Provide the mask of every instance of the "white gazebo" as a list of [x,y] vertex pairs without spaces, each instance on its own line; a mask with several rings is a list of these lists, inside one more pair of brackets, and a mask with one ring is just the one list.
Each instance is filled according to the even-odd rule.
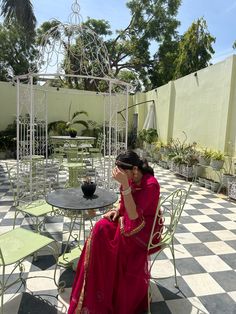
[[[74,0],[72,7],[72,12],[69,18],[69,22],[65,24],[55,20],[53,21],[52,26],[41,39],[40,49],[35,67],[30,69],[28,74],[14,77],[14,80],[17,86],[17,162],[25,157],[32,159],[32,155],[44,155],[47,161],[48,155],[48,135],[47,128],[48,120],[47,116],[48,108],[47,97],[48,93],[47,88],[39,82],[60,79],[75,85],[92,86],[98,95],[103,95],[104,103],[104,116],[103,120],[104,130],[104,142],[106,146],[104,153],[109,161],[108,171],[106,172],[107,180],[110,184],[111,166],[111,156],[117,154],[119,138],[121,133],[124,139],[124,143],[123,148],[127,148],[128,120],[128,97],[131,86],[127,83],[118,80],[113,77],[106,46],[96,33],[82,23],[81,24],[80,8],[77,0]],[[124,119],[117,113],[124,110]],[[49,69],[52,68],[56,69],[54,73],[48,73]]]

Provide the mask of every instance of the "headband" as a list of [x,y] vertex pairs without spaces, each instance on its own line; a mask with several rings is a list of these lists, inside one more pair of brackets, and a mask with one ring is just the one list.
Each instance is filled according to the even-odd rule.
[[135,167],[131,164],[118,160],[115,162],[115,165],[122,167],[127,167],[131,168]]

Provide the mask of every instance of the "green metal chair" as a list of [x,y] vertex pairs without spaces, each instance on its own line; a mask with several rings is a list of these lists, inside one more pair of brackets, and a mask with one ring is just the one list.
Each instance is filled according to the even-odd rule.
[[[57,263],[58,257],[58,248],[56,244],[55,245],[55,240],[31,231],[21,228],[16,228],[12,230],[0,235],[0,268],[1,272],[0,285],[0,299],[1,306],[0,313],[3,314],[4,296],[6,290],[15,284],[21,282],[25,286],[27,281],[21,276],[24,270],[23,261],[29,256],[34,254],[38,251],[46,247],[50,250]],[[18,278],[10,282],[10,277],[19,266],[20,273]],[[56,263],[54,274],[54,281],[56,286],[58,287],[56,280],[56,275],[57,265]],[[10,273],[6,275],[8,265],[15,265],[10,267]]]
[[70,147],[66,149],[67,161],[62,163],[63,167],[69,168],[68,169],[68,174],[69,176],[67,184],[66,182],[66,187],[78,187],[80,184],[78,180],[78,178],[86,174],[86,163],[83,162],[83,156],[79,154],[78,153],[78,148],[76,147]]
[[[174,273],[175,279],[175,287],[178,287],[176,271],[175,255],[174,244],[174,240],[175,232],[191,188],[191,184],[188,189],[178,189],[174,191],[164,198],[160,198],[153,224],[148,245],[148,249],[149,255],[153,256],[149,267],[150,277],[150,282],[159,278],[152,277],[151,271],[155,261],[159,255],[164,249],[169,248],[171,252],[173,260]],[[148,313],[150,313],[150,307],[151,289],[149,283],[148,300],[149,309],[148,307]],[[161,230],[157,231],[156,225],[162,225]]]
[[[13,225],[13,229],[15,228],[16,220],[17,216],[21,213],[24,217],[29,217],[32,222],[31,224],[36,232],[40,232],[41,226],[43,225],[44,221],[46,215],[53,213],[52,205],[47,204],[44,198],[45,194],[48,192],[44,185],[40,192],[40,182],[37,186],[38,188],[29,189],[29,181],[28,170],[25,166],[25,164],[20,162],[17,168],[17,164],[10,166],[7,163],[6,165],[10,186],[13,198],[13,205],[15,208],[14,220]],[[33,181],[37,181],[37,177],[35,177]]]

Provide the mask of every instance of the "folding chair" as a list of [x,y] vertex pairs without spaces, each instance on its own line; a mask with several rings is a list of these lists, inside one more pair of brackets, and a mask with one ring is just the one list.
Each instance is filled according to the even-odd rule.
[[[191,188],[191,184],[188,189],[178,189],[174,191],[165,197],[160,199],[156,212],[148,245],[148,249],[149,255],[155,254],[153,259],[150,264],[149,270],[150,274],[150,281],[157,278],[152,277],[151,273],[153,265],[156,260],[158,256],[164,249],[169,248],[171,252],[173,258],[173,262],[175,281],[175,286],[178,287],[176,272],[176,268],[174,248],[174,240],[175,232]],[[149,283],[148,300],[148,313],[150,313],[150,298],[151,296],[150,285]],[[156,227],[162,225],[161,229]]]
[[[4,294],[8,288],[17,283],[20,282],[25,286],[25,280],[22,276],[23,270],[24,272],[23,262],[27,257],[34,254],[38,251],[46,247],[51,251],[55,259],[57,266],[58,254],[59,256],[58,248],[55,244],[55,240],[31,231],[27,230],[23,228],[16,228],[5,233],[0,235],[0,268],[1,272],[0,287],[0,299],[1,306],[0,313],[3,314]],[[19,277],[12,282],[9,281],[10,277],[19,266],[20,273]],[[6,266],[15,264],[12,268],[10,274],[6,275]],[[55,265],[54,277],[54,281],[56,286],[58,287],[55,276],[57,268]]]

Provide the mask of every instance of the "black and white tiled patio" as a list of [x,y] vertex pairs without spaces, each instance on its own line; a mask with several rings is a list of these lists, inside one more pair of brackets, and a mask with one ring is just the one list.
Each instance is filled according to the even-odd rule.
[[[175,249],[179,290],[174,287],[174,281],[171,254],[167,249],[158,257],[153,270],[156,277],[160,278],[152,287],[152,300],[151,309],[154,314],[188,314],[193,313],[236,314],[236,204],[193,183],[191,191],[176,233]],[[5,313],[9,314],[24,313],[43,314],[60,313],[66,313],[66,307],[68,303],[73,276],[73,270],[60,268],[57,274],[57,279],[65,279],[67,286],[64,292],[59,296],[53,280],[54,264],[53,257],[46,255],[42,255],[37,262],[32,262],[31,258],[24,263],[25,267],[24,278],[35,277],[26,281],[26,291],[23,287],[13,286],[5,293]],[[0,233],[4,233],[12,228],[14,209],[12,205],[12,197],[10,192],[4,163],[0,161]],[[181,186],[188,186],[189,183],[175,176],[168,170],[155,166],[155,173],[161,186],[161,193],[168,193]],[[68,219],[61,217],[48,217],[46,223],[46,234],[53,236],[57,241],[62,241],[62,231],[66,231]],[[17,220],[17,225],[27,227],[27,223],[23,217]]]

